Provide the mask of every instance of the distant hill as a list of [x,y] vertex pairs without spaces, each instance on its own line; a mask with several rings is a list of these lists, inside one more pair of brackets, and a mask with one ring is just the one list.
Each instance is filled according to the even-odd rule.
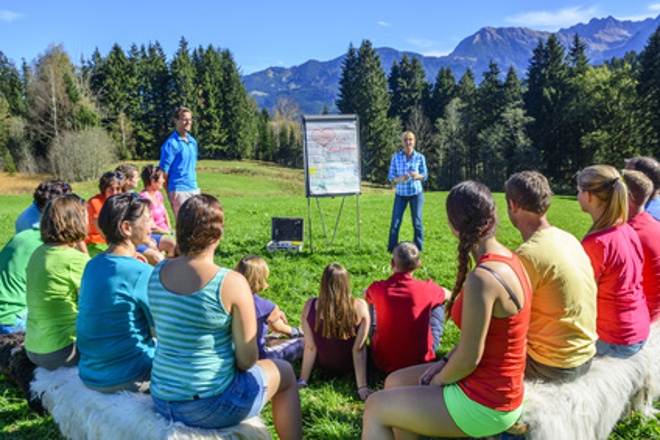
[[[461,41],[450,55],[439,57],[425,56],[411,52],[403,52],[390,48],[377,48],[385,72],[388,76],[394,60],[400,61],[404,53],[411,57],[419,58],[426,71],[428,80],[433,83],[441,66],[450,67],[458,80],[469,67],[479,82],[492,59],[504,73],[513,65],[521,77],[525,77],[531,56],[540,39],[547,39],[550,33],[519,27],[508,27],[500,28],[486,27]],[[337,112],[335,103],[344,55],[328,61],[310,60],[300,65],[287,68],[273,67],[242,77],[247,89],[261,107],[273,109],[281,97],[287,98],[297,103],[302,114],[317,114],[322,112],[324,105],[332,112]],[[640,21],[620,21],[612,17],[593,19],[586,24],[581,23],[554,33],[565,48],[569,48],[576,32],[587,45],[587,56],[592,64],[598,65],[614,57],[620,58],[632,50],[639,52],[645,47],[651,34],[660,26],[660,16]]]

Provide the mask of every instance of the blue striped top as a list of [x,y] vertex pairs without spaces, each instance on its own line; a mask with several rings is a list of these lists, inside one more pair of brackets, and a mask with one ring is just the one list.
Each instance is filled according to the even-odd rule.
[[188,295],[179,295],[165,289],[160,280],[160,272],[167,260],[155,267],[150,279],[148,291],[149,302],[156,328],[157,346],[152,369],[151,394],[163,400],[177,401],[211,397],[221,394],[233,380],[236,373],[234,348],[231,328],[232,318],[229,312],[225,310],[220,299],[220,292],[225,276],[230,269],[221,268],[210,282],[200,290]]

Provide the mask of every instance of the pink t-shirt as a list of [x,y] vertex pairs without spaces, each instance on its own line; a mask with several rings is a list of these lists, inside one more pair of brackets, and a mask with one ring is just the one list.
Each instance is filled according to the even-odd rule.
[[160,191],[157,191],[155,194],[157,202],[155,203],[149,196],[148,191],[143,191],[139,194],[143,197],[151,201],[151,205],[153,220],[157,227],[161,229],[168,230],[170,229],[166,222],[166,218],[167,212],[163,201],[163,197]]
[[650,315],[651,322],[655,322],[660,316],[660,223],[647,212],[643,212],[630,219],[629,223],[637,233],[639,237],[643,251],[644,259],[642,285]]
[[597,306],[597,332],[600,340],[611,344],[628,345],[639,343],[648,338],[650,328],[649,314],[642,286],[643,251],[638,235],[628,223],[590,234],[583,239],[582,244],[591,261],[598,287]]

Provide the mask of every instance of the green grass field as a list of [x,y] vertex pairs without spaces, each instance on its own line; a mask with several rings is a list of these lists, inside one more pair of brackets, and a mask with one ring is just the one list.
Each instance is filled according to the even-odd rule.
[[[309,237],[308,200],[305,196],[303,172],[255,162],[219,162],[201,161],[199,169],[199,182],[202,190],[219,197],[225,210],[225,235],[216,254],[216,261],[221,265],[233,268],[244,254],[258,254],[266,258],[271,270],[269,281],[271,287],[262,294],[277,304],[287,313],[290,323],[299,326],[301,309],[306,299],[318,295],[318,285],[323,268],[332,261],[343,265],[349,270],[354,295],[358,297],[372,281],[389,277],[390,271],[390,256],[386,250],[388,231],[393,198],[391,189],[364,185],[362,195],[345,198],[334,241],[330,244],[342,201],[341,197],[313,199],[309,201],[313,234]],[[360,437],[363,403],[357,398],[353,379],[327,377],[316,371],[312,376],[309,388],[301,391],[305,439],[354,439]],[[421,279],[431,278],[450,289],[454,282],[457,241],[449,230],[444,209],[446,192],[425,193],[424,219],[425,233],[425,249],[422,255],[422,266],[414,275]],[[0,438],[58,438],[57,428],[49,417],[42,418],[30,413],[17,390],[0,377]],[[300,254],[281,252],[270,255],[264,247],[270,239],[271,217],[301,217],[305,219],[305,247]],[[550,222],[581,238],[590,226],[590,216],[581,212],[575,197],[555,196],[549,215]],[[0,247],[13,236],[15,218],[32,200],[29,192],[21,194],[0,195]],[[649,421],[633,414],[618,426],[610,439],[660,438],[660,430],[656,418]],[[509,248],[515,248],[522,240],[508,220],[503,194],[496,194],[500,220],[497,236]],[[458,341],[458,330],[449,323],[440,350],[441,354],[447,352]],[[96,183],[73,184],[74,191],[87,198],[96,194]],[[401,240],[413,239],[408,211],[400,235]],[[261,414],[272,429],[269,407]],[[319,206],[322,211],[328,237],[324,233]],[[360,216],[360,241],[358,245],[358,205]],[[372,386],[379,387],[383,383],[370,379]],[[297,374],[300,366],[298,362],[294,367]],[[310,240],[315,248],[310,252]]]

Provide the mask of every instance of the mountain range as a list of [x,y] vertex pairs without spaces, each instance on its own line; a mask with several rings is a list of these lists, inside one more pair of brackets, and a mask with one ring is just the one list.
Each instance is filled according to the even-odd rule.
[[[427,80],[433,83],[441,66],[450,67],[458,80],[470,68],[479,83],[491,60],[497,64],[504,73],[513,65],[521,78],[525,77],[533,51],[541,40],[547,39],[551,33],[520,27],[484,27],[474,34],[462,40],[450,54],[445,56],[426,56],[412,52],[404,52],[391,48],[377,48],[384,71],[388,76],[395,59],[398,63],[404,55],[419,58],[427,74]],[[344,55],[328,61],[310,60],[297,66],[289,67],[272,67],[244,76],[243,80],[249,94],[253,96],[261,108],[274,109],[282,98],[295,102],[301,114],[320,114],[326,106],[332,114],[337,112],[336,103]],[[640,52],[646,45],[650,36],[660,25],[660,15],[654,19],[650,18],[640,21],[621,21],[612,17],[594,18],[586,24],[582,23],[554,32],[565,48],[570,47],[576,33],[586,44],[586,52],[591,64],[598,65],[615,57],[620,58],[630,51]]]

